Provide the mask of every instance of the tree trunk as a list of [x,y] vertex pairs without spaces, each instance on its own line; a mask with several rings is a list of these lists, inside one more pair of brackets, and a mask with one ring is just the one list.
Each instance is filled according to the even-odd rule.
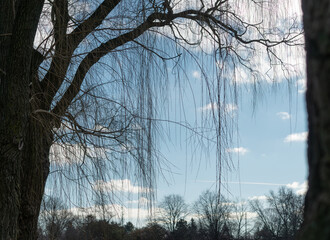
[[[52,141],[52,134],[48,127],[43,126],[39,119],[35,119],[31,117],[27,129],[26,137],[24,139],[24,149],[21,151],[14,147],[1,155],[1,162],[0,173],[2,177],[6,173],[9,179],[1,182],[1,221],[0,225],[1,232],[0,239],[17,239],[28,240],[37,239],[37,225],[41,201],[44,193],[44,189],[49,172],[49,151]],[[7,160],[7,167],[4,163],[3,160]]]
[[330,0],[318,0],[316,1],[302,0],[307,56],[307,91],[306,96],[308,119],[309,134],[308,139],[309,189],[307,193],[305,204],[305,213],[303,226],[298,239],[311,239],[326,240],[330,239],[330,230],[329,226],[330,220],[330,104],[330,31],[329,27],[330,17]]
[[[26,188],[29,181],[29,176],[35,172],[27,171],[27,159],[31,153],[27,150],[32,148],[29,143],[31,132],[29,119],[32,119],[30,103],[30,84],[33,76],[31,72],[31,63],[33,52],[33,43],[44,0],[19,1],[15,0],[2,0],[0,3],[0,68],[0,178],[0,240],[15,239],[19,238],[21,224],[19,224],[19,219],[21,215],[21,210],[25,208],[26,196],[36,194],[35,192],[28,193],[28,191],[35,191],[38,189]],[[34,168],[35,164],[28,167]]]
[[49,151],[52,141],[52,136],[51,131],[47,130],[50,126],[43,126],[39,119],[35,119],[31,118],[28,128],[28,133],[25,142],[27,145],[24,149],[23,154],[23,158],[21,174],[21,190],[20,209],[18,221],[19,225],[19,234],[18,239],[25,240],[30,240],[37,239],[37,225],[40,208],[46,182],[49,172]]
[[0,174],[1,178],[0,183],[0,239],[6,240],[9,239],[17,239],[17,221],[19,213],[20,201],[20,187],[19,183],[20,179],[20,166],[22,155],[18,149],[16,145],[8,141],[1,132],[0,134]]

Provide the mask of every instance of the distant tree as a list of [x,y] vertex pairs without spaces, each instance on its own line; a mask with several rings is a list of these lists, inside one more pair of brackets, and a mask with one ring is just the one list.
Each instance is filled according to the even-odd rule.
[[171,195],[165,196],[163,200],[160,202],[159,206],[159,210],[157,220],[165,226],[170,232],[174,231],[177,225],[177,224],[180,220],[185,218],[188,214],[188,206],[185,202],[182,196],[173,194]]
[[248,208],[248,205],[240,202],[233,202],[233,204],[231,206],[231,213],[230,224],[232,232],[236,239],[240,239],[244,236],[245,238],[245,233],[243,232],[245,229],[247,223],[246,220],[246,216]]
[[273,233],[272,233],[270,229],[265,226],[263,226],[262,229],[260,229],[258,228],[254,234],[254,239],[257,240],[275,240],[280,238],[275,237]]
[[180,219],[176,224],[175,230],[171,233],[172,237],[169,239],[180,240],[192,240],[189,237],[189,230],[188,225],[186,220],[182,219]]
[[109,222],[105,220],[99,220],[94,217],[95,216],[90,215],[89,217],[88,215],[81,229],[81,234],[80,236],[82,240],[122,240],[124,237],[125,233],[125,229],[121,226],[118,224],[114,222]]
[[131,240],[164,240],[167,238],[168,234],[168,232],[160,225],[156,223],[150,223],[146,225],[148,226],[138,229],[135,230],[130,234],[128,239]]
[[194,208],[199,217],[200,224],[208,230],[208,236],[210,240],[217,240],[221,239],[221,232],[224,226],[228,224],[230,213],[230,205],[226,199],[218,194],[217,192],[205,191],[200,195],[198,199],[195,203]]
[[188,226],[188,239],[191,240],[197,240],[198,238],[198,228],[196,223],[194,219],[192,217]]
[[269,197],[268,195],[266,205],[259,200],[254,200],[250,202],[251,207],[253,211],[257,213],[258,217],[258,225],[261,229],[263,234],[267,233],[266,235],[271,234],[274,239],[293,240],[296,236],[301,225],[303,220],[303,196],[295,194],[292,190],[284,187],[281,187],[277,193],[271,191]]
[[73,214],[67,210],[65,205],[61,201],[59,198],[51,197],[45,197],[42,205],[40,217],[39,221],[44,229],[45,235],[47,239],[52,240],[61,239],[65,231],[69,224],[73,219]]
[[128,233],[132,232],[133,231],[135,227],[134,226],[132,223],[133,222],[128,221],[130,222],[127,222],[124,226],[125,232]]
[[65,240],[80,240],[83,233],[81,231],[80,225],[76,223],[75,224],[75,219],[69,222],[68,222],[63,238]]
[[227,223],[225,223],[222,228],[220,234],[220,238],[218,239],[225,240],[232,240],[235,238],[232,236],[232,232],[231,230],[228,226]]

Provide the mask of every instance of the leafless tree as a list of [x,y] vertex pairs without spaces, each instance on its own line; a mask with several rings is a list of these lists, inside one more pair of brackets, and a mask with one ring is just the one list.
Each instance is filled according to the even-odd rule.
[[226,228],[229,222],[231,204],[222,196],[217,193],[218,192],[204,191],[199,197],[194,206],[196,213],[199,217],[199,220],[203,227],[207,228],[208,234],[210,239],[215,240],[221,239],[221,232],[226,225]]
[[189,212],[188,211],[188,206],[185,202],[182,196],[173,194],[171,195],[165,196],[164,199],[160,202],[159,207],[159,211],[157,219],[159,222],[166,226],[167,229],[171,232],[173,232],[179,220],[184,219],[185,219]]
[[232,230],[232,232],[236,239],[240,239],[244,237],[246,233],[247,229],[247,217],[248,207],[246,203],[242,202],[236,201],[231,203],[231,207],[230,222],[230,226]]
[[[301,31],[295,19],[287,20],[281,29],[269,25],[275,21],[263,21],[271,15],[276,20],[277,2],[226,0],[221,1],[139,0],[134,1],[116,0],[93,1],[81,0],[5,0],[0,2],[0,176],[2,180],[0,184],[0,239],[34,239],[36,235],[37,221],[46,183],[58,192],[62,192],[71,201],[86,204],[85,198],[91,195],[97,181],[107,182],[111,179],[133,177],[146,188],[152,189],[159,160],[156,141],[162,132],[157,122],[164,120],[183,126],[194,134],[197,143],[201,145],[215,144],[218,151],[218,178],[223,167],[225,148],[230,138],[227,129],[231,122],[224,118],[229,109],[222,106],[229,97],[235,98],[234,91],[230,91],[231,82],[227,80],[235,76],[237,67],[242,67],[255,82],[262,76],[252,60],[265,57],[269,67],[273,70],[276,66],[286,71],[291,70],[277,54],[277,47],[299,45]],[[168,67],[178,76],[177,84],[182,86],[181,69],[187,57],[195,60],[204,76],[203,90],[212,106],[211,114],[203,117],[201,125],[192,126],[184,120],[173,121],[166,112],[166,88],[169,84]],[[205,40],[213,57],[215,78],[207,76],[206,64],[198,60],[198,54],[208,55],[207,50],[196,53],[196,48],[205,45]],[[247,16],[246,11],[255,13]]]
[[260,200],[254,200],[250,202],[251,207],[253,211],[257,213],[258,217],[258,224],[263,228],[268,230],[272,235],[275,239],[281,239],[290,240],[295,238],[302,223],[303,217],[303,196],[295,194],[292,190],[283,187],[279,189],[278,194],[271,191],[269,196],[267,198],[267,204],[263,204]]
[[53,197],[45,197],[41,206],[41,213],[39,218],[39,222],[40,222],[44,230],[45,234],[50,240],[61,239],[62,235],[63,235],[66,228],[73,218],[73,214],[69,212],[66,208],[66,206],[62,203],[60,199]]

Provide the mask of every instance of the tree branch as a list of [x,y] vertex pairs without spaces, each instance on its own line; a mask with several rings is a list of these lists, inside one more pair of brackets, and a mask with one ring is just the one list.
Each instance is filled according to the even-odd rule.
[[105,0],[94,12],[94,13],[77,27],[73,30],[73,32],[69,34],[69,40],[72,45],[74,49],[78,46],[85,37],[95,30],[96,27],[100,25],[103,21],[109,14],[121,1],[122,0]]
[[[102,57],[118,47],[123,45],[128,42],[133,41],[142,34],[153,27],[157,27],[170,26],[173,22],[174,19],[181,18],[188,19],[197,22],[203,22],[207,24],[215,34],[218,33],[217,29],[220,29],[234,37],[238,41],[244,44],[256,42],[265,46],[268,48],[272,47],[281,43],[286,43],[285,40],[279,41],[274,41],[267,39],[255,39],[247,40],[243,39],[241,34],[231,26],[223,22],[207,12],[203,12],[199,10],[188,10],[173,14],[171,11],[168,13],[155,12],[150,15],[146,21],[131,31],[119,36],[104,43],[87,54],[80,64],[73,79],[71,84],[67,89],[62,98],[57,104],[52,111],[56,114],[60,116],[64,114],[71,102],[79,92],[84,79],[87,73],[93,65],[99,61]],[[91,20],[87,20],[83,23],[75,33],[70,34],[71,36],[78,35],[76,39],[80,39],[88,34],[88,29],[92,30],[92,26],[96,27],[96,17],[94,14],[90,16]],[[112,7],[113,9],[118,1],[110,2],[106,1],[109,5],[108,10]],[[103,16],[106,16],[104,12],[102,12]],[[291,41],[288,38],[287,41]],[[98,9],[97,11],[102,11]]]
[[71,102],[79,92],[84,79],[87,73],[93,65],[99,61],[100,59],[111,51],[122,45],[135,39],[145,32],[149,29],[156,26],[164,26],[167,24],[164,22],[154,22],[155,20],[159,20],[160,16],[163,20],[164,14],[154,13],[149,16],[146,21],[137,27],[133,30],[101,44],[101,45],[90,52],[87,55],[82,61],[79,66],[70,86],[68,88],[64,94],[62,98],[56,105],[52,111],[58,115],[63,115]]
[[54,27],[55,47],[55,53],[50,67],[41,84],[41,87],[46,94],[45,99],[46,99],[45,108],[49,108],[53,99],[65,78],[73,53],[83,39],[89,34],[94,31],[97,26],[99,26],[106,17],[117,5],[121,0],[106,0],[96,9],[92,15],[83,22],[70,34],[66,34],[69,17],[68,12],[68,0],[55,0],[52,10],[52,18]]

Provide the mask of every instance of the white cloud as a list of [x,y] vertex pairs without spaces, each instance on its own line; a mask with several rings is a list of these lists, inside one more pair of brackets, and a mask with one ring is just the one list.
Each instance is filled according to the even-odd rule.
[[96,190],[101,190],[107,192],[118,192],[137,193],[147,193],[151,191],[151,189],[139,186],[137,186],[133,185],[129,179],[122,179],[124,180],[118,179],[120,180],[111,180],[107,182],[100,180],[96,181],[93,185],[93,188]]
[[199,108],[200,111],[207,111],[214,110],[218,109],[218,104],[216,103],[210,103],[204,106]]
[[232,153],[237,153],[241,155],[245,155],[248,151],[248,149],[243,147],[239,147],[237,148],[230,148],[226,149],[227,152]]
[[238,110],[238,106],[236,104],[228,103],[229,104],[225,104],[225,112],[230,112],[228,113],[234,112]]
[[255,196],[249,197],[249,201],[250,200],[254,201],[253,200],[265,201],[269,198],[268,197],[264,195],[259,195],[261,196]]
[[299,88],[298,91],[298,92],[302,94],[306,92],[307,88],[307,82],[306,78],[302,78],[302,79],[297,80],[297,87]]
[[296,182],[291,183],[286,185],[286,187],[290,188],[296,191],[296,193],[300,195],[304,195],[307,191],[308,186],[307,181],[306,181],[302,183]]
[[[237,105],[232,103],[229,103],[223,104],[223,102],[220,106],[220,107],[225,113],[232,114],[238,110],[238,106]],[[202,111],[206,111],[215,110],[219,109],[219,104],[214,102],[215,103],[210,103],[206,105],[199,108],[198,110]]]
[[81,144],[71,144],[59,143],[55,143],[51,146],[50,151],[50,161],[51,163],[60,165],[67,164],[82,163],[85,158],[106,158],[107,154],[107,150],[104,148],[92,146],[85,146]]
[[193,71],[192,76],[197,79],[200,79],[201,77],[201,75],[199,71]]
[[308,132],[303,132],[299,133],[296,133],[288,135],[284,140],[284,142],[302,142],[307,140]]
[[138,200],[134,200],[126,201],[126,203],[131,204],[138,204],[140,206],[146,206],[150,203],[150,199],[149,201],[148,199],[144,197],[140,197]]
[[95,205],[90,207],[82,208],[73,208],[69,209],[69,211],[76,215],[81,216],[94,215],[98,219],[102,218],[104,213],[105,213],[105,217],[113,219],[119,221],[124,217],[125,220],[128,221],[134,222],[138,220],[142,220],[141,224],[149,218],[151,214],[151,210],[149,209],[135,208],[129,208],[125,206],[118,204],[107,204],[103,206],[101,206]]
[[[236,181],[238,182],[230,181],[225,181],[227,182],[223,182],[221,183],[228,184],[237,184],[252,185],[256,185],[273,186],[286,186],[286,184],[275,183],[259,182],[250,182]],[[215,183],[215,181],[205,180],[198,180],[197,182],[211,183]]]
[[280,117],[282,120],[286,120],[291,118],[291,115],[287,112],[278,112],[276,115]]

